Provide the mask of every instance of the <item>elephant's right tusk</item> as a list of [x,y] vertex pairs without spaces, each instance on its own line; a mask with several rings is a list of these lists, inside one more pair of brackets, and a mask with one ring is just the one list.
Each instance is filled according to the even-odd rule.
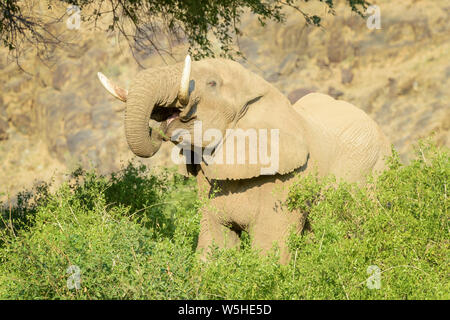
[[189,84],[190,80],[191,64],[191,60],[190,55],[187,55],[185,59],[184,67],[183,69],[178,96],[179,102],[183,105],[187,105],[189,101]]

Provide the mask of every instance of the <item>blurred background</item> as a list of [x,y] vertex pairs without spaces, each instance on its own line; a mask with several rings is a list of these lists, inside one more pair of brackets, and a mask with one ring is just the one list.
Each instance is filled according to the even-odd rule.
[[[418,0],[386,1],[372,1],[380,7],[381,29],[368,29],[366,20],[351,11],[344,1],[336,1],[336,15],[330,15],[322,3],[307,3],[302,5],[306,11],[321,13],[322,28],[305,24],[305,19],[295,10],[285,9],[287,19],[285,23],[268,22],[263,28],[253,14],[245,13],[240,26],[241,35],[236,43],[244,56],[235,58],[248,68],[272,83],[288,97],[293,103],[309,92],[321,92],[349,102],[364,110],[378,123],[400,154],[402,161],[407,162],[418,139],[432,136],[438,145],[450,146],[450,27],[450,3],[446,1]],[[130,160],[143,162],[151,166],[170,165],[168,157],[172,145],[168,144],[152,159],[136,159],[128,148],[125,139],[123,125],[123,104],[108,94],[97,80],[98,70],[126,88],[140,69],[183,61],[189,45],[183,40],[170,43],[170,52],[131,51],[129,45],[114,33],[101,30],[84,21],[78,29],[68,30],[66,23],[67,16],[48,27],[61,34],[71,45],[51,47],[51,56],[46,61],[37,56],[35,49],[25,50],[18,60],[13,59],[6,48],[0,48],[0,202],[14,197],[17,193],[40,182],[53,180],[56,186],[65,179],[68,172],[81,164],[85,168],[95,167],[102,175],[115,171]],[[47,1],[36,1],[37,10],[48,11]],[[53,13],[58,10],[64,15],[66,7],[52,9]]]

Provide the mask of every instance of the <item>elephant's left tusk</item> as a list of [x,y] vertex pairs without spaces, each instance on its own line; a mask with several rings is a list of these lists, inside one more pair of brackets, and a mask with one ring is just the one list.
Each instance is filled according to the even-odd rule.
[[189,86],[191,67],[191,60],[190,55],[186,55],[184,66],[181,78],[180,87],[178,95],[179,102],[183,105],[187,105],[189,101]]

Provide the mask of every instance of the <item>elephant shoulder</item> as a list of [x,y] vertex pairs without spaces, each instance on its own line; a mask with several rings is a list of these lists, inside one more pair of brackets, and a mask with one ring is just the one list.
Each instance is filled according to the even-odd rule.
[[[348,169],[348,164],[354,162],[354,167],[363,170],[371,170],[383,156],[389,154],[390,145],[377,123],[366,113],[352,104],[341,100],[337,100],[327,95],[318,93],[312,93],[302,98],[294,105],[294,109],[298,112],[302,120],[302,125],[305,129],[312,154],[323,162],[328,163],[327,170],[339,176]],[[356,177],[360,177],[358,172],[354,171]]]
[[326,94],[321,93],[317,92],[313,92],[305,95],[301,98],[294,104],[294,108],[307,107],[312,105],[316,105],[325,103],[329,103],[336,100],[332,97]]
[[310,93],[297,101],[293,106],[295,110],[302,118],[306,122],[303,124],[308,124],[321,127],[328,130],[334,131],[353,126],[354,124],[359,123],[364,126],[372,126],[376,123],[362,110],[350,103],[342,100],[337,100],[328,95],[320,93]]
[[296,111],[301,114],[305,114],[314,115],[318,117],[327,118],[343,117],[347,118],[352,117],[367,117],[367,114],[362,110],[350,103],[342,100],[337,100],[330,96],[326,94],[320,93],[311,93],[306,95],[297,101],[293,106]]

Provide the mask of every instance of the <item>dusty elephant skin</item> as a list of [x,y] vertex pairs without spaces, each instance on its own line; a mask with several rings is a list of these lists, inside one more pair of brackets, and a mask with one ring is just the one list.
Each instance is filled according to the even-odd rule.
[[[307,217],[301,212],[289,212],[283,204],[289,188],[297,173],[306,174],[314,170],[322,176],[330,174],[350,182],[363,182],[366,174],[384,170],[384,157],[390,154],[390,145],[378,125],[361,110],[350,104],[319,93],[308,94],[292,105],[286,97],[267,81],[247,70],[234,61],[219,59],[208,59],[191,62],[189,55],[184,63],[141,71],[131,85],[129,91],[122,89],[99,73],[99,78],[106,89],[117,98],[126,102],[125,119],[125,129],[128,145],[135,154],[141,157],[150,157],[156,153],[163,142],[171,140],[172,135],[179,129],[187,130],[194,137],[194,121],[201,121],[203,133],[210,129],[219,130],[223,138],[215,147],[213,157],[220,146],[227,153],[236,153],[235,148],[226,147],[226,129],[241,129],[241,135],[251,129],[278,130],[279,167],[274,175],[260,175],[263,164],[251,162],[247,157],[243,163],[226,164],[212,161],[181,165],[184,173],[196,176],[200,191],[204,190],[209,198],[203,207],[198,247],[205,259],[213,243],[221,247],[233,247],[239,244],[239,236],[243,230],[250,232],[253,246],[265,252],[271,249],[275,241],[280,246],[281,262],[285,263],[290,259],[285,239],[293,228],[300,233]],[[201,140],[201,146],[194,139],[193,145],[201,150],[208,146],[209,141]],[[248,154],[250,146],[246,145],[245,150]],[[237,154],[232,154],[233,159],[237,158]]]

